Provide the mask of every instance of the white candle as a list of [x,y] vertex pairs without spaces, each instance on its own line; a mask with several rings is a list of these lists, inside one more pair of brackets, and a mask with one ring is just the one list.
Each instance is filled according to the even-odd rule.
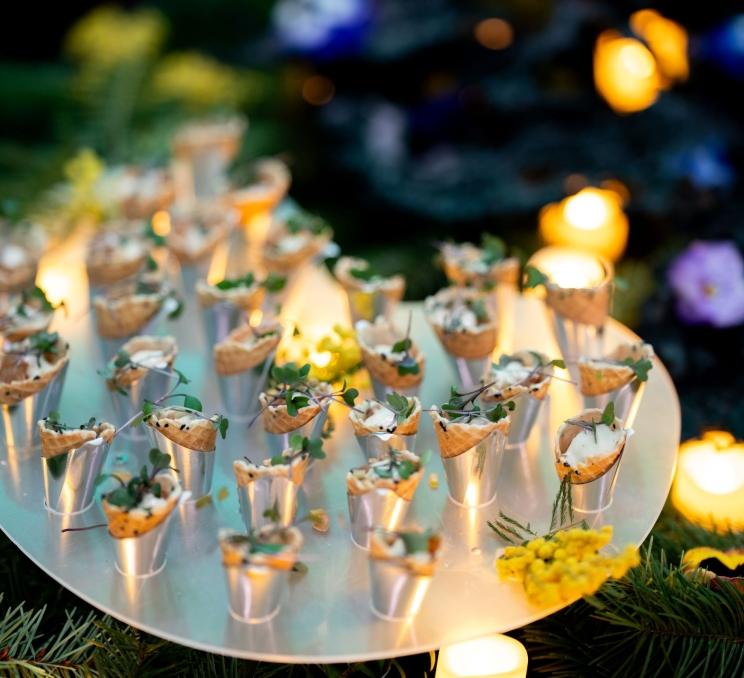
[[607,268],[601,259],[591,254],[565,247],[547,247],[540,250],[533,255],[528,263],[538,269],[547,276],[551,282],[563,288],[571,288],[582,289],[596,287],[602,283],[607,275]]
[[519,641],[504,635],[495,634],[447,646],[440,650],[435,678],[525,678],[528,664],[528,656],[525,648]]

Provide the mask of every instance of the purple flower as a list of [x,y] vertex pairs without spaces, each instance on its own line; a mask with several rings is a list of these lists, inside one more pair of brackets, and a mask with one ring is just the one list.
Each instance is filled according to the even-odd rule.
[[730,327],[744,322],[744,262],[735,244],[730,241],[693,241],[672,263],[668,271],[668,281],[676,296],[677,302],[677,313],[683,321],[692,324],[707,324],[717,327]]

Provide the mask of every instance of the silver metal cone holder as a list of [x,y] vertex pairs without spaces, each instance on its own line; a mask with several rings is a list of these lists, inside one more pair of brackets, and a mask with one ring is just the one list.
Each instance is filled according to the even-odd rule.
[[[129,420],[142,406],[144,400],[154,401],[161,397],[168,392],[174,379],[174,375],[148,370],[142,377],[131,384],[128,388],[127,396],[115,390],[110,391],[117,424],[117,427]],[[121,432],[124,438],[133,441],[141,441],[146,439],[147,435],[142,426],[129,426]]]
[[227,302],[220,302],[201,309],[203,325],[206,332],[208,347],[212,347],[216,344],[224,340],[231,331],[241,325],[245,320],[245,314],[242,308],[234,304]]
[[371,379],[374,395],[377,400],[385,401],[388,394],[395,392],[408,397],[418,396],[420,388],[420,383],[412,387],[405,389],[398,388],[391,386],[387,386],[375,378],[371,376]]
[[360,290],[346,289],[347,298],[353,326],[358,320],[364,320],[372,322],[379,316],[383,316],[389,319],[391,319],[399,301],[385,295],[381,289]]
[[205,452],[191,449],[176,443],[165,436],[157,429],[147,425],[148,434],[152,444],[162,452],[171,456],[172,466],[177,469],[179,483],[184,491],[190,494],[190,501],[195,501],[210,494],[216,451]]
[[583,396],[584,408],[595,408],[603,410],[610,401],[614,402],[615,417],[622,421],[624,428],[632,428],[644,394],[646,383],[633,378],[632,381],[617,389],[597,396]]
[[555,337],[568,370],[573,380],[578,381],[578,368],[576,364],[578,359],[583,356],[596,357],[604,355],[604,326],[600,328],[571,320],[563,317],[551,309],[546,308]]
[[369,563],[370,587],[370,601],[372,611],[385,620],[396,620],[413,618],[418,612],[431,582],[432,577],[414,573],[403,565],[392,561],[370,558]]
[[482,378],[491,363],[491,356],[475,359],[468,359],[452,355],[447,353],[448,358],[457,376],[458,385],[462,391],[469,391],[473,390],[479,386]]
[[288,586],[289,571],[258,565],[247,565],[224,567],[230,614],[239,621],[249,623],[259,623],[267,621],[276,615],[280,608]]
[[544,400],[531,397],[528,393],[523,393],[514,399],[515,408],[510,414],[510,418],[511,422],[507,442],[508,446],[516,446],[525,443],[528,439],[537,419]]
[[217,375],[217,379],[219,387],[224,411],[230,419],[239,422],[247,422],[254,416],[259,407],[258,398],[259,393],[263,390],[268,377],[268,372],[273,361],[274,351],[263,363],[253,368],[229,376]]
[[[177,504],[163,522],[152,529],[136,537],[118,538],[113,538],[116,562],[116,569],[123,575],[136,578],[146,578],[159,573],[166,565],[167,547],[174,517],[178,510]],[[183,492],[178,504],[188,500],[188,493]]]
[[39,434],[36,422],[58,408],[69,362],[60,371],[56,377],[40,391],[24,399],[16,405],[0,405],[0,430],[5,450],[9,451],[20,452],[36,448],[39,444]]
[[357,495],[347,495],[350,520],[351,538],[355,545],[363,549],[368,549],[371,529],[377,527],[383,527],[389,530],[394,530],[398,528],[404,519],[412,502],[401,498],[390,488],[377,488],[363,494]]
[[94,504],[96,481],[102,470],[110,445],[100,437],[62,454],[49,458],[42,458],[45,505],[50,512],[65,515],[72,515],[84,512]]
[[581,513],[597,513],[611,507],[618,472],[622,457],[622,452],[612,466],[601,476],[589,482],[580,484],[570,484],[573,510]]
[[[299,486],[284,476],[266,476],[258,478],[244,486],[238,486],[238,494],[241,515],[246,528],[249,532],[254,529],[258,529],[269,523],[275,523],[288,528],[292,523],[297,512]],[[278,520],[266,517],[264,513],[273,509],[278,508]]]
[[321,406],[320,412],[312,419],[302,426],[287,433],[277,434],[266,432],[267,443],[270,454],[273,456],[281,454],[284,450],[290,447],[290,439],[292,435],[297,434],[311,439],[320,437],[322,433],[327,419],[328,411],[328,403],[326,400]]
[[498,478],[502,462],[506,436],[497,431],[486,437],[475,446],[456,456],[442,459],[448,486],[450,499],[457,504],[471,508],[487,505],[496,498]]
[[357,442],[364,455],[367,460],[380,458],[389,456],[392,450],[400,451],[401,450],[415,451],[416,434],[408,435],[399,435],[395,433],[384,433],[380,432],[367,435],[356,435]]

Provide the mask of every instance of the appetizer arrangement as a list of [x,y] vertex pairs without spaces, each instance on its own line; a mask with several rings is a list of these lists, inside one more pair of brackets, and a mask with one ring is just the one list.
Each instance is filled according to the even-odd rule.
[[[336,517],[355,548],[368,550],[370,606],[375,614],[386,620],[408,619],[418,612],[437,569],[445,540],[437,532],[417,530],[407,519],[413,503],[439,486],[434,473],[423,483],[429,452],[421,450],[421,414],[429,413],[452,504],[474,510],[497,500],[503,458],[528,440],[540,412],[549,406],[553,380],[571,381],[585,407],[557,427],[550,457],[559,478],[548,540],[562,545],[574,512],[589,514],[603,511],[611,504],[617,476],[654,357],[652,346],[641,342],[600,351],[613,286],[611,265],[603,263],[603,277],[592,288],[564,288],[534,267],[525,267],[526,287],[541,286],[565,362],[531,350],[495,356],[503,315],[498,288],[516,289],[521,266],[498,238],[485,234],[481,243],[441,244],[441,260],[450,285],[425,300],[422,311],[452,365],[428,365],[428,371],[451,369],[449,400],[424,409],[418,395],[427,373],[426,359],[412,336],[412,314],[404,330],[396,324],[396,310],[405,290],[404,276],[379,274],[366,260],[342,255],[332,269],[347,297],[365,372],[350,376],[356,386],[314,378],[312,363],[276,362],[284,328],[277,318],[288,286],[300,268],[326,254],[333,232],[324,220],[297,208],[273,215],[256,269],[212,284],[203,279],[184,287],[196,293],[214,367],[201,376],[218,382],[224,412],[245,426],[237,432],[242,458],[228,458],[223,444],[219,453],[234,476],[235,488],[212,492],[215,457],[230,428],[226,415],[206,415],[200,399],[179,389],[190,381],[175,365],[180,351],[175,338],[149,332],[161,311],[180,312],[167,273],[171,254],[185,274],[204,276],[213,252],[230,238],[243,238],[236,221],[248,226],[257,214],[270,212],[285,196],[291,180],[285,164],[273,158],[256,163],[254,177],[226,194],[224,167],[235,153],[245,121],[230,118],[183,127],[174,138],[175,172],[126,170],[109,178],[122,219],[108,224],[90,240],[86,258],[97,335],[103,340],[106,362],[100,373],[113,400],[116,425],[91,418],[75,428],[63,423],[58,413],[69,348],[52,328],[55,308],[41,289],[33,284],[38,256],[14,241],[0,249],[0,426],[8,452],[40,445],[45,504],[49,512],[70,516],[95,510],[95,488],[105,482],[100,499],[119,572],[126,577],[152,577],[165,567],[169,532],[177,519],[184,530],[193,529],[193,512],[229,498],[247,530],[220,529],[218,535],[230,614],[241,622],[262,623],[276,615],[291,585],[289,572],[303,570],[298,560],[304,537],[298,525],[309,517],[318,536],[336,527],[325,508],[308,506],[309,500],[345,483],[349,514]],[[343,476],[326,474],[337,452],[333,434],[339,424],[353,431],[364,458]],[[539,535],[498,509],[500,518],[488,523],[502,541],[526,541]],[[109,449],[121,435],[140,469],[105,473]],[[507,553],[498,570],[533,586],[516,550]],[[156,236],[152,212],[169,208],[170,231]],[[184,176],[189,185],[188,200],[171,203]],[[555,374],[567,366],[573,380]],[[261,421],[256,437],[246,430]]]

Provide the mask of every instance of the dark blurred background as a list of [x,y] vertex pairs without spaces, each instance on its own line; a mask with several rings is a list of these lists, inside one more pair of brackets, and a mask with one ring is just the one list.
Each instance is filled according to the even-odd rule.
[[[68,161],[83,147],[92,148],[106,162],[167,162],[169,132],[182,119],[227,109],[244,111],[251,123],[238,164],[265,154],[282,154],[293,170],[292,198],[329,220],[344,251],[369,257],[381,270],[406,273],[409,298],[421,298],[443,284],[444,278],[432,265],[435,240],[478,240],[485,230],[497,234],[525,256],[541,246],[537,229],[539,209],[587,185],[621,182],[631,234],[618,270],[629,286],[617,299],[616,315],[654,345],[674,376],[684,403],[684,435],[696,435],[704,426],[723,426],[744,438],[744,408],[738,398],[744,341],[744,279],[739,252],[744,243],[742,173],[742,81],[744,77],[744,14],[738,14],[734,3],[712,0],[705,3],[547,0],[167,0],[145,3],[130,2],[102,11],[94,1],[16,6],[20,15],[0,46],[0,200],[11,217],[31,213],[48,188],[70,174]],[[592,68],[598,37],[609,29],[640,40],[629,21],[634,12],[650,7],[677,24],[688,39],[689,77],[668,77],[654,102],[633,113],[620,113],[598,93]],[[727,257],[717,251],[690,253],[686,248],[694,239],[728,242]],[[668,271],[682,258],[676,277]]]

